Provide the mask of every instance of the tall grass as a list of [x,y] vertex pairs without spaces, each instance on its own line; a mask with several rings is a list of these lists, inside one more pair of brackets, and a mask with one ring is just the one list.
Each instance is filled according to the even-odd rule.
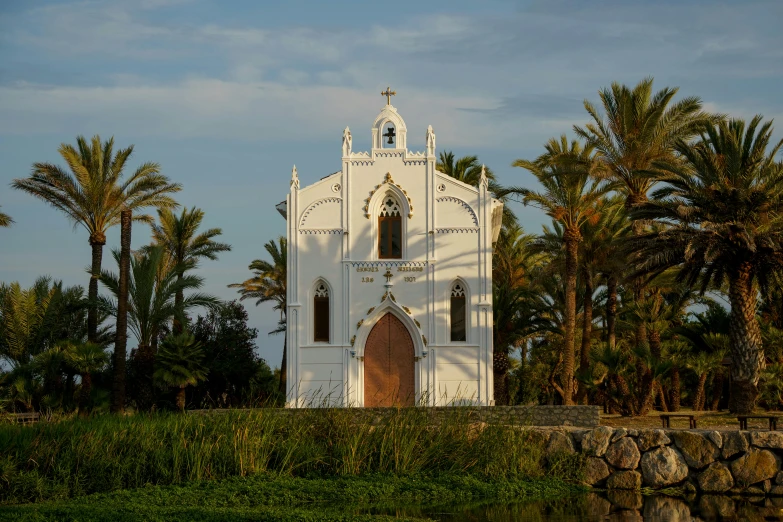
[[495,479],[538,477],[544,474],[544,451],[539,437],[519,427],[475,424],[468,418],[468,409],[455,408],[454,413],[435,425],[430,422],[424,409],[410,408],[395,411],[378,424],[350,409],[322,409],[290,411],[262,410],[203,415],[154,414],[128,417],[106,416],[24,426],[0,425],[0,502],[17,502],[68,498],[83,494],[152,485],[175,484],[193,480],[216,479],[260,473],[288,476],[328,477],[384,473],[402,476],[443,473],[468,473]]

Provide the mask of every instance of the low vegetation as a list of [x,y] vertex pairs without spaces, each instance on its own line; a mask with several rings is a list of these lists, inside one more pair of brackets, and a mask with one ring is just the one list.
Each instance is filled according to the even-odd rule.
[[81,495],[157,485],[181,484],[190,481],[212,480],[268,474],[273,476],[321,478],[365,476],[375,474],[408,477],[460,474],[502,481],[544,477],[547,462],[547,477],[577,479],[582,465],[578,457],[557,456],[546,458],[541,441],[534,432],[511,426],[472,424],[460,409],[433,428],[422,409],[400,409],[383,423],[374,426],[370,420],[359,422],[349,409],[306,410],[291,414],[285,410],[265,409],[247,412],[234,411],[222,414],[198,415],[155,414],[126,417],[107,416],[42,423],[31,426],[4,425],[0,430],[0,446],[5,450],[0,460],[0,502],[17,503],[67,499]]

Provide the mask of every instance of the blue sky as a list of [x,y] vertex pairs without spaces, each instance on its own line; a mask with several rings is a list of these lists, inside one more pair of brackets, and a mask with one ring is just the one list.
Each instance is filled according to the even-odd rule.
[[[273,205],[284,198],[293,163],[305,185],[340,168],[340,140],[344,126],[351,126],[355,151],[369,148],[370,125],[384,101],[379,92],[389,85],[399,93],[393,102],[407,122],[411,150],[423,150],[426,125],[434,125],[440,150],[453,150],[456,155],[477,154],[505,184],[533,187],[531,177],[509,166],[514,159],[535,157],[546,140],[587,121],[581,100],[597,100],[597,90],[615,81],[632,84],[654,75],[656,87],[679,86],[681,95],[699,95],[708,109],[746,118],[758,112],[783,124],[783,38],[780,31],[783,1],[531,0],[348,2],[173,0],[42,1],[0,0],[0,207],[17,221],[10,229],[0,229],[0,281],[30,284],[41,274],[86,286],[90,251],[85,232],[37,200],[8,188],[11,179],[26,176],[33,161],[62,162],[55,151],[61,142],[74,143],[76,135],[114,137],[118,146],[135,145],[134,163],[157,161],[167,175],[185,186],[178,198],[183,205],[205,209],[205,227],[221,227],[234,250],[201,267],[208,291],[228,300],[237,295],[225,285],[247,278],[249,261],[264,255],[262,244],[286,230]],[[282,338],[267,337],[277,318],[269,307],[248,305],[252,326],[259,328],[259,352],[273,365],[279,365]],[[527,207],[518,212],[528,231],[538,231],[545,218]],[[137,248],[149,240],[149,229],[137,224],[132,239]],[[109,230],[109,249],[119,244],[119,229]],[[113,269],[107,248],[103,266]]]

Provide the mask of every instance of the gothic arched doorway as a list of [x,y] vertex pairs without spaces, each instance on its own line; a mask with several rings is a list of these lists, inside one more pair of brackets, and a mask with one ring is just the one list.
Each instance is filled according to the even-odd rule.
[[369,407],[413,406],[415,401],[414,356],[414,345],[409,333],[401,321],[391,313],[386,313],[372,329],[366,341],[364,353],[364,406]]

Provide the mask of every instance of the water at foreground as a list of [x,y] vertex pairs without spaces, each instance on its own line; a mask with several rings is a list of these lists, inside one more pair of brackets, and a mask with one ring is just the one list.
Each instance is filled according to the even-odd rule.
[[405,507],[377,506],[370,509],[357,509],[354,514],[384,514],[402,517],[423,517],[445,522],[469,521],[504,522],[520,521],[527,522],[600,522],[610,521],[623,522],[642,521],[646,522],[735,521],[783,521],[783,498],[750,498],[736,499],[721,495],[705,495],[689,500],[659,495],[644,496],[636,492],[614,491],[603,493],[592,493],[566,498],[556,501],[524,503],[497,503],[485,502],[452,506],[409,506]]

